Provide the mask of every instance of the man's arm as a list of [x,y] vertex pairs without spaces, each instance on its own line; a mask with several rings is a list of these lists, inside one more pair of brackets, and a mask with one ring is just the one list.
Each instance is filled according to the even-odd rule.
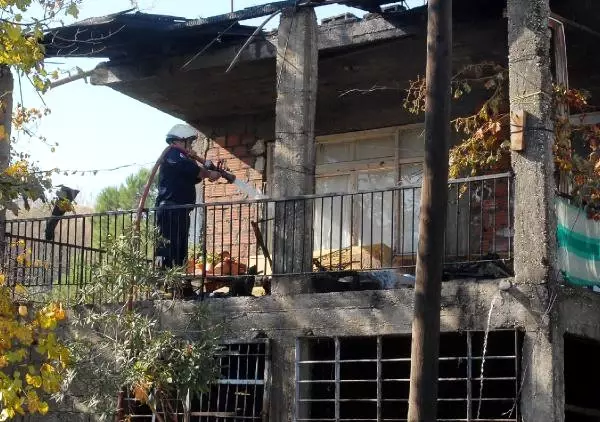
[[207,179],[212,182],[214,182],[221,178],[221,174],[217,171],[208,170],[203,166],[198,166],[200,167],[199,176],[198,182],[199,182],[203,179]]

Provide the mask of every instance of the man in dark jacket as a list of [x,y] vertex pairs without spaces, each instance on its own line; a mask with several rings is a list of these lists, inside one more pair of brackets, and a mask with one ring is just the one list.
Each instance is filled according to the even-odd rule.
[[[164,241],[157,249],[156,254],[162,261],[161,265],[165,267],[183,266],[187,256],[190,221],[190,213],[196,200],[196,190],[195,185],[205,179],[213,182],[221,178],[221,172],[206,169],[203,160],[192,153],[192,143],[197,137],[197,131],[188,125],[177,124],[167,134],[166,140],[172,147],[168,150],[160,166],[159,172],[156,220],[160,235]],[[201,164],[196,161],[191,156],[200,160]]]

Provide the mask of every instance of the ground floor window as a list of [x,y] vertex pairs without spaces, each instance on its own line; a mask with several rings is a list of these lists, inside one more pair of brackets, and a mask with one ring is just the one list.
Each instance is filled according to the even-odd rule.
[[[366,337],[302,338],[297,341],[296,380],[296,422],[321,421],[406,421],[408,406],[411,339],[409,335]],[[443,421],[471,420],[505,422],[519,420],[518,404],[520,355],[522,339],[521,333],[515,330],[491,331],[487,337],[484,332],[472,331],[457,333],[442,333],[440,342],[438,420]]]
[[600,375],[600,363],[596,360],[600,352],[600,342],[585,338],[571,335],[564,335],[564,365],[565,399],[565,422],[600,422],[600,406],[595,389],[590,387],[584,380],[596,380]]
[[[212,386],[210,391],[199,396],[181,397],[173,401],[172,407],[177,413],[178,420],[193,422],[224,422],[231,421],[266,422],[269,404],[270,380],[270,345],[268,339],[259,339],[245,343],[234,342],[223,344],[223,350],[215,357],[218,361],[221,369],[221,378]],[[151,412],[138,404],[132,398],[128,404],[132,421],[154,421]],[[183,403],[188,399],[190,411],[186,418],[183,409]]]

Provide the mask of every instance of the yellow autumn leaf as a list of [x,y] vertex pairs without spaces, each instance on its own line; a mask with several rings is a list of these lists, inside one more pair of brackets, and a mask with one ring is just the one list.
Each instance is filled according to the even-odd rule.
[[47,402],[40,402],[38,409],[38,412],[42,415],[48,414],[47,413],[49,409],[49,406]]
[[20,316],[24,317],[28,315],[28,310],[27,306],[23,305],[20,305],[18,308],[18,312]]
[[31,385],[35,387],[36,388],[40,388],[42,385],[42,378],[39,376],[33,376],[29,374],[25,374],[25,379],[28,385]]
[[135,400],[140,401],[138,402],[145,403],[148,399],[148,394],[146,390],[141,386],[138,384],[133,388],[133,392]]
[[22,284],[18,283],[15,286],[15,293],[21,295],[26,295],[28,291]]

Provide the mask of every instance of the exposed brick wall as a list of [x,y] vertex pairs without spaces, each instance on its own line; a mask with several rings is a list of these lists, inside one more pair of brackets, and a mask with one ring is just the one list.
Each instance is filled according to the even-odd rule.
[[[236,177],[256,188],[261,189],[266,180],[264,170],[255,168],[257,161],[261,159],[266,163],[266,148],[256,148],[257,142],[264,145],[264,141],[257,139],[254,135],[248,134],[230,135],[216,138],[209,141],[208,149],[206,153],[206,158],[215,161],[224,160],[227,166]],[[242,193],[234,186],[223,181],[215,183],[206,183],[204,188],[205,200],[207,203],[235,201],[246,199],[246,195]]]
[[[251,204],[219,205],[207,207],[207,249],[209,253],[220,253],[226,250],[243,263],[249,265],[257,256],[256,240],[250,222],[255,222],[263,218],[263,207],[253,203]],[[213,161],[224,160],[227,168],[240,180],[262,192],[266,179],[266,143],[252,134],[231,134],[210,140],[207,145],[206,158]],[[234,185],[221,180],[215,183],[205,182],[204,187],[204,199],[206,204],[212,204],[250,199],[246,193],[242,192]]]

